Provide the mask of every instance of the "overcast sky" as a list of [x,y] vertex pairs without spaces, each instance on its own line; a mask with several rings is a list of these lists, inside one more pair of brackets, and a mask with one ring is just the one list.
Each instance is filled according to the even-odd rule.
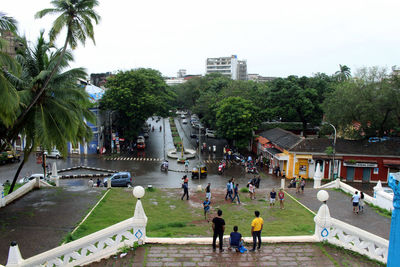
[[[177,69],[186,69],[188,74],[204,74],[206,58],[237,55],[239,59],[247,59],[248,73],[256,73],[266,76],[311,75],[318,72],[332,74],[339,69],[338,64],[345,64],[353,70],[360,67],[376,65],[390,67],[400,63],[400,17],[398,13],[400,9],[400,0],[282,0],[276,1],[256,0],[204,0],[200,1],[186,0],[148,0],[140,1],[118,0],[99,0],[100,4],[96,10],[102,17],[100,24],[95,27],[96,46],[89,40],[84,48],[81,44],[74,52],[75,60],[74,67],[85,67],[89,73],[123,70],[141,67],[157,68],[164,76],[176,76]],[[19,23],[19,33],[25,33],[29,40],[35,41],[41,29],[49,30],[54,17],[34,20],[34,12],[50,6],[50,0],[2,0],[0,10],[15,18]],[[59,39],[60,47],[66,35],[62,35]]]

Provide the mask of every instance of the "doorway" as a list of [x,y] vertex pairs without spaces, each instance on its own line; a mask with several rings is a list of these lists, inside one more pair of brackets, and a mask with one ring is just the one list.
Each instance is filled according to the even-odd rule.
[[364,182],[368,183],[370,181],[371,173],[371,168],[363,168],[363,175],[362,182]]
[[346,180],[350,182],[352,182],[354,179],[355,168],[353,167],[347,167],[347,175]]

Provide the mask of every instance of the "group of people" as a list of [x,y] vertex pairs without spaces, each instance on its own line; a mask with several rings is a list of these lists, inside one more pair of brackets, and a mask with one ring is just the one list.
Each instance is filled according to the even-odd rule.
[[234,180],[236,179],[232,178],[227,182],[226,187],[226,191],[225,200],[228,200],[228,198],[230,199],[232,203],[237,199],[237,203],[240,204],[239,193],[239,184],[234,182]]
[[359,214],[359,212],[364,212],[364,193],[360,191],[360,194],[358,194],[358,191],[355,191],[355,193],[352,197],[351,199],[353,207],[353,213],[355,214]]
[[[275,206],[277,193],[274,188],[273,188],[269,195],[270,195],[270,208],[274,207]],[[283,191],[283,189],[280,189],[278,194],[278,198],[280,203],[280,209],[284,209],[284,199],[285,195]]]
[[304,188],[306,184],[306,183],[305,179],[300,176],[299,177],[291,179],[291,180],[288,187],[291,188],[296,188],[296,193],[300,193],[300,189],[302,194],[303,192],[304,194]]
[[[225,221],[222,217],[222,210],[219,209],[217,212],[217,216],[213,218],[212,222],[213,236],[213,241],[212,245],[214,252],[216,249],[216,239],[219,238],[219,250],[220,252],[224,251],[223,246],[223,235],[225,231]],[[260,211],[255,211],[255,217],[252,221],[251,226],[251,232],[253,239],[253,248],[248,251],[253,252],[257,249],[261,249],[261,233],[263,228],[264,222],[260,215]],[[242,236],[238,230],[238,226],[233,226],[233,232],[230,233],[229,245],[229,249],[235,249],[238,251],[243,249],[243,241]]]

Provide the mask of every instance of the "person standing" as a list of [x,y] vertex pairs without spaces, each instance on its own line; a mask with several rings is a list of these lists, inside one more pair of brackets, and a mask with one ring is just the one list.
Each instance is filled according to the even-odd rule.
[[358,195],[358,191],[355,191],[355,194],[353,195],[351,200],[353,205],[353,212],[354,214],[358,214],[359,210],[359,204],[360,196]]
[[204,212],[205,220],[209,221],[208,220],[207,217],[207,213],[208,213],[210,209],[210,205],[211,203],[209,199],[207,197],[206,199],[203,203]]
[[205,190],[206,194],[206,198],[209,200],[211,200],[211,194],[210,185],[211,185],[209,182]]
[[232,204],[237,197],[238,204],[240,204],[239,194],[238,189],[239,191],[239,184],[235,184],[234,187],[234,196],[232,200]]
[[182,186],[184,192],[181,198],[182,201],[185,196],[187,197],[187,200],[189,200],[188,185],[187,181],[186,183],[185,181]]
[[296,178],[296,193],[300,193],[301,181],[301,176],[300,176]]
[[271,208],[275,205],[276,199],[276,193],[274,187],[270,193],[270,208]]
[[228,197],[232,200],[232,193],[233,185],[232,180],[234,179],[230,179],[230,181],[229,179],[226,185],[227,189],[227,190],[225,198],[226,201]]
[[280,209],[284,209],[284,194],[283,189],[280,189],[279,194],[278,192],[278,196],[280,203]]
[[225,220],[221,217],[222,215],[222,210],[218,210],[217,213],[217,217],[214,217],[212,226],[213,232],[213,244],[212,244],[214,252],[216,249],[216,242],[217,236],[219,239],[219,248],[220,252],[224,251],[223,248],[223,235],[225,228]]
[[253,200],[254,198],[254,187],[253,182],[250,182],[249,185],[249,190],[250,200]]
[[[257,249],[260,249],[261,247],[261,234],[263,227],[264,222],[262,218],[260,217],[260,213],[259,211],[255,211],[255,217],[257,218],[254,218],[251,224],[251,232],[253,239],[253,247],[250,251],[249,249],[250,252],[254,252],[257,245]],[[257,244],[257,238],[258,240],[258,247]]]
[[301,180],[301,184],[300,185],[302,193],[304,193],[304,189],[306,182],[304,178]]

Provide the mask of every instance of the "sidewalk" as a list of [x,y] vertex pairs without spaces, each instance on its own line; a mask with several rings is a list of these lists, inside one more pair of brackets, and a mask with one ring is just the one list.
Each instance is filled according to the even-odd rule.
[[333,247],[316,244],[301,243],[299,244],[263,244],[261,250],[254,252],[246,252],[242,254],[238,252],[230,251],[225,247],[225,252],[213,251],[211,246],[203,246],[197,245],[189,246],[169,245],[171,246],[155,245],[146,245],[128,253],[125,257],[114,256],[102,261],[88,265],[92,267],[115,266],[127,267],[128,266],[133,266],[137,267],[142,266],[244,266],[305,266],[313,267],[356,266],[384,266],[368,260],[364,257],[354,255],[347,251],[337,249]]
[[[327,204],[329,208],[331,217],[342,221],[372,233],[388,240],[390,235],[390,227],[391,219],[380,215],[366,204],[364,207],[364,212],[357,215],[353,214],[352,208],[351,197],[341,192],[328,189],[329,197]],[[320,189],[305,188],[304,193],[297,193],[296,195],[295,189],[284,189],[289,193],[307,207],[316,213],[321,205],[321,203],[317,198],[317,193]]]
[[23,258],[28,258],[37,254],[48,250],[57,247],[64,236],[75,227],[76,223],[80,221],[89,209],[93,207],[100,197],[102,190],[71,186],[67,188],[42,188],[39,190],[35,190],[5,207],[0,209],[0,264],[6,264],[10,243],[15,240],[18,244]]

